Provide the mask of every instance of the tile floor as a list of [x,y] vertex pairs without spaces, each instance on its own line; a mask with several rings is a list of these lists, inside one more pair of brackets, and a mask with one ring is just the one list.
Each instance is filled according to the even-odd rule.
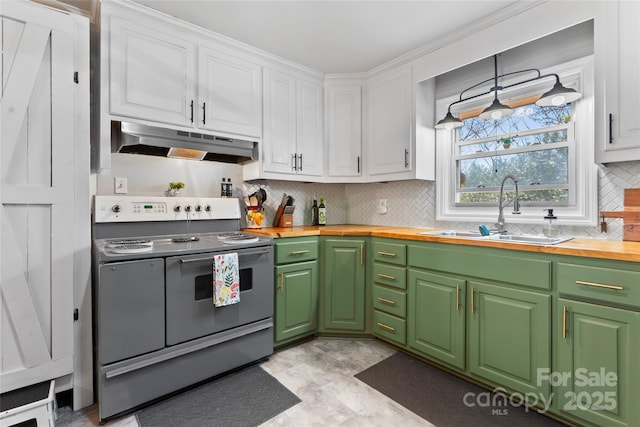
[[[388,426],[392,425],[413,426],[431,426],[431,424],[355,378],[355,374],[375,364],[397,351],[377,340],[365,339],[318,338],[277,352],[261,365],[264,369],[300,398],[303,401],[261,425],[264,426]],[[98,426],[97,404],[74,413],[69,407],[59,407],[59,416],[56,426],[89,427]],[[134,415],[112,420],[104,425],[110,427],[139,427]]]

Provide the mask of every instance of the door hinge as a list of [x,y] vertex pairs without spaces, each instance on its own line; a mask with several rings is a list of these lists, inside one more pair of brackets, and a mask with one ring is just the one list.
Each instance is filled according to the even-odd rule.
[[79,311],[76,307],[76,309],[74,309],[73,316],[74,322],[77,321],[78,321],[79,317]]
[[79,82],[79,75],[78,71],[75,71],[74,74],[74,81],[77,85]]

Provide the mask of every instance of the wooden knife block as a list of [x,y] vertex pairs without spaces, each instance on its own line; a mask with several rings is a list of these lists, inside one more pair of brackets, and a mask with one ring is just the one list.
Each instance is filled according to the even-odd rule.
[[624,189],[624,210],[620,211],[602,211],[600,215],[604,218],[622,218],[624,222],[623,229],[623,240],[628,241],[636,241],[640,242],[640,188],[633,189]]
[[273,225],[275,227],[293,227],[293,216],[294,206],[284,206],[286,207],[278,206],[276,214],[274,218]]
[[293,215],[291,215],[283,214],[280,218],[278,226],[281,227],[293,227]]

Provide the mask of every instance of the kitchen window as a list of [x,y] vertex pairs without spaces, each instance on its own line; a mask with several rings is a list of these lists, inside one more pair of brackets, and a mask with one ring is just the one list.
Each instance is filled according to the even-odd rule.
[[[438,130],[436,136],[437,177],[436,182],[437,201],[436,219],[447,221],[478,221],[492,224],[497,218],[500,184],[504,175],[511,174],[518,178],[522,215],[507,217],[507,223],[542,223],[543,208],[553,208],[563,224],[582,225],[595,225],[597,220],[597,170],[593,160],[594,139],[592,58],[588,57],[548,69],[543,72],[559,74],[563,83],[583,92],[583,98],[574,103],[559,107],[538,107],[534,102],[548,85],[535,84],[499,94],[500,100],[514,108],[514,115],[498,120],[484,120],[477,117],[489,98],[467,104],[454,113],[465,123],[463,127],[452,131]],[[444,116],[447,107],[455,98],[438,99],[436,117]],[[507,199],[513,198],[513,185],[509,180],[504,188]]]
[[465,125],[456,132],[454,146],[454,158],[457,175],[455,204],[460,205],[479,205],[494,204],[498,202],[501,179],[509,173],[519,179],[520,201],[523,206],[532,205],[555,206],[568,205],[574,196],[573,192],[575,175],[569,173],[570,163],[575,145],[574,124],[571,105],[556,107],[539,107],[533,102],[514,108],[514,114],[499,120],[484,120],[476,116],[465,118],[465,114],[461,114]]

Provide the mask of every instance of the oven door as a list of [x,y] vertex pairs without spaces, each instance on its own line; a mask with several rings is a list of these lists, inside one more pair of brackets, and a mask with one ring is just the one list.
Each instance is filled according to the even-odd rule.
[[214,257],[221,252],[172,257],[166,259],[166,345],[173,345],[212,334],[273,316],[273,247],[269,246],[232,250],[238,253],[240,284],[240,303],[215,308],[213,301]]

